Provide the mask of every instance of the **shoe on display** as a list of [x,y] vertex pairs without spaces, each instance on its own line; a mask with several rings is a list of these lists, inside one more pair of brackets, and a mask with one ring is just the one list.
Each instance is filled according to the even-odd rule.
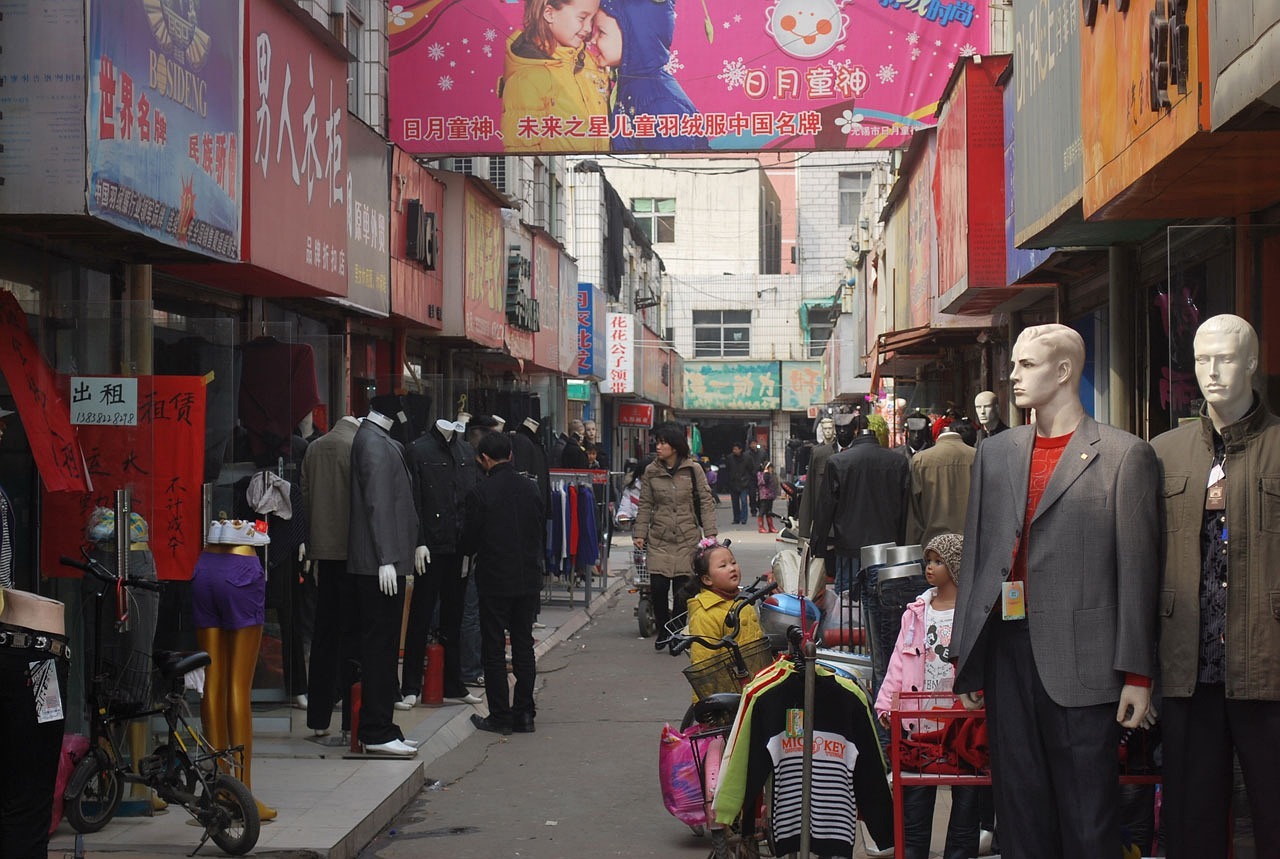
[[470,704],[472,705],[482,703],[482,698],[471,693],[465,693],[464,695],[458,696],[447,696],[443,698],[444,702],[458,704]]
[[415,747],[408,745],[399,739],[395,739],[385,743],[375,744],[369,744],[365,746],[365,751],[371,754],[405,757],[414,756],[418,753]]
[[211,545],[217,545],[222,543],[224,531],[226,524],[225,520],[212,520],[209,524],[206,535],[205,543]]
[[500,724],[487,717],[483,717],[476,714],[471,714],[470,721],[477,730],[509,736],[512,732],[512,727],[508,725]]
[[268,545],[270,541],[267,531],[267,523],[263,520],[252,521],[242,520],[231,520],[225,524],[222,534],[222,542],[226,544],[241,545],[248,545],[256,547]]
[[302,694],[296,695],[291,698],[291,707],[295,709],[305,710],[308,709],[308,699],[306,693]]
[[404,696],[401,700],[394,702],[393,707],[397,710],[405,711],[410,710],[417,704],[418,696],[414,694],[410,694]]

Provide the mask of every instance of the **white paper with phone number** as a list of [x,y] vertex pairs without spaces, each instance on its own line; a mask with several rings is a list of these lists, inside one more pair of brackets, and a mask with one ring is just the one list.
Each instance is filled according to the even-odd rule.
[[29,663],[30,676],[38,723],[43,724],[63,719],[64,715],[57,672],[56,659],[46,659]]

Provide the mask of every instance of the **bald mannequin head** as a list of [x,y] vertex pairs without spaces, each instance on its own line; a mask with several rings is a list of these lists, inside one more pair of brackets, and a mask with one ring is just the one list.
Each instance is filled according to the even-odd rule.
[[975,416],[979,424],[988,428],[994,428],[1000,421],[998,398],[994,392],[984,391],[976,395],[974,402]]
[[1195,373],[1210,418],[1218,430],[1239,420],[1248,412],[1253,400],[1252,378],[1258,364],[1258,340],[1253,328],[1243,318],[1229,314],[1222,314],[1206,320],[1197,330],[1194,340]]

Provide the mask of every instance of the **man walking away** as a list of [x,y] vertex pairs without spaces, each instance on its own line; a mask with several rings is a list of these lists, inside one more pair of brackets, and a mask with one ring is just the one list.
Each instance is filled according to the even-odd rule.
[[[535,710],[533,694],[536,671],[532,625],[538,613],[542,580],[540,561],[544,548],[545,512],[537,485],[513,469],[511,441],[503,432],[483,434],[477,441],[477,462],[487,475],[467,495],[461,551],[475,556],[473,565],[480,605],[481,654],[489,716],[471,715],[472,723],[480,730],[507,735],[513,732],[533,733]],[[510,638],[515,679],[514,697],[510,697],[507,680],[504,631]]]

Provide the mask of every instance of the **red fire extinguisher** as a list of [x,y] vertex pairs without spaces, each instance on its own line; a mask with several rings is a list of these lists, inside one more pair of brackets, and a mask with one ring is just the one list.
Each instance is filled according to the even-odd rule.
[[444,647],[437,641],[432,639],[426,647],[426,660],[424,669],[422,703],[426,705],[441,705],[443,701]]

